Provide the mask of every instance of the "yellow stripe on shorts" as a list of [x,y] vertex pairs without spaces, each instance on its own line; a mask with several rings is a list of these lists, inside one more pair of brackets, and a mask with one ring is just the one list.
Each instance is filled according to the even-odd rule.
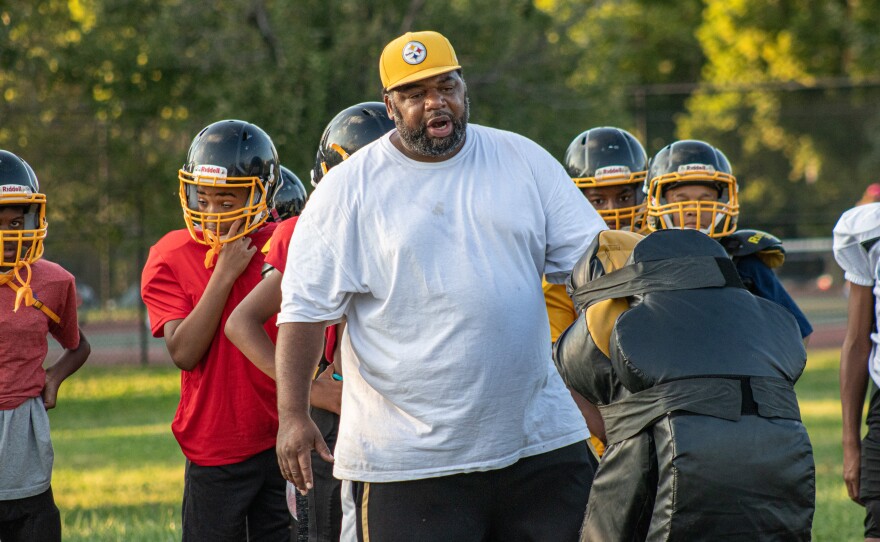
[[368,510],[369,492],[370,484],[367,482],[363,482],[363,489],[361,507],[361,513],[362,517],[361,522],[363,537],[363,542],[370,542],[368,523]]

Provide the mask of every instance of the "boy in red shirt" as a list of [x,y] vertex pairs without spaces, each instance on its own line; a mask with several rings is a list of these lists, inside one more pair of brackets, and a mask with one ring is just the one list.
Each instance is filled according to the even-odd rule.
[[[0,464],[0,540],[11,542],[39,540],[48,542],[61,541],[60,514],[55,504],[51,487],[51,476],[54,458],[47,410],[55,407],[60,384],[83,365],[90,352],[90,346],[78,327],[76,308],[76,290],[73,276],[57,264],[41,258],[47,229],[45,214],[46,196],[40,193],[38,180],[29,165],[13,153],[0,150],[0,320]],[[52,367],[43,369],[48,347],[47,334],[51,334],[65,350]]]
[[[281,173],[277,153],[269,136],[256,125],[237,120],[225,120],[208,125],[193,140],[186,162],[179,174],[181,203],[187,228],[168,233],[152,247],[142,278],[142,295],[148,309],[154,336],[164,337],[173,362],[181,369],[181,399],[171,428],[187,459],[182,517],[183,540],[288,540],[289,520],[285,498],[285,482],[279,471],[275,453],[277,426],[275,382],[257,369],[222,333],[224,323],[237,304],[259,283],[263,257],[257,248],[265,245],[276,225],[266,222]],[[276,335],[274,320],[266,324],[267,334]]]

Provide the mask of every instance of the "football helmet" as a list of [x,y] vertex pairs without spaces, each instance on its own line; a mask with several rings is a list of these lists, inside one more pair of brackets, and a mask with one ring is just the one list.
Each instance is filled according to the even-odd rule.
[[[269,136],[257,126],[240,120],[223,120],[209,125],[196,135],[190,147],[185,164],[179,171],[180,188],[179,193],[185,221],[192,238],[197,242],[211,247],[206,258],[206,266],[210,267],[214,255],[219,253],[223,244],[245,236],[259,228],[269,217],[269,206],[280,183],[280,165],[276,149]],[[206,187],[246,188],[247,194],[244,207],[226,212],[202,212],[199,206],[199,190]],[[242,224],[236,235],[230,237],[220,233],[227,231],[233,222],[241,218]]]
[[304,185],[296,175],[290,170],[284,166],[280,166],[281,176],[281,181],[270,203],[270,221],[279,222],[300,215],[306,203],[307,195]]
[[314,166],[311,172],[311,183],[315,187],[327,172],[361,148],[374,141],[395,127],[394,123],[388,116],[385,104],[380,102],[365,102],[347,108],[340,112],[329,122],[324,131],[321,138]]
[[571,143],[566,151],[564,163],[569,174],[577,186],[582,189],[631,185],[634,192],[634,200],[631,206],[608,209],[597,209],[598,213],[606,222],[611,229],[627,229],[631,231],[639,231],[643,224],[645,213],[645,196],[642,188],[646,176],[647,158],[644,148],[634,136],[625,130],[613,127],[600,127],[587,130],[576,137]]
[[42,257],[44,249],[43,244],[47,231],[47,223],[45,215],[46,196],[40,192],[39,182],[33,170],[23,159],[8,151],[0,150],[0,206],[20,207],[24,212],[24,219],[21,229],[0,229],[0,243],[3,249],[0,259],[0,269],[14,268],[33,263]]
[[[714,238],[719,238],[732,234],[736,229],[739,211],[738,190],[735,176],[731,172],[731,167],[725,155],[718,149],[705,142],[697,140],[680,140],[664,147],[650,160],[645,189],[647,196],[647,226],[650,231],[675,228],[693,221],[693,227]],[[707,200],[681,200],[670,202],[667,197],[668,190],[688,185],[702,185],[717,191],[717,199]]]

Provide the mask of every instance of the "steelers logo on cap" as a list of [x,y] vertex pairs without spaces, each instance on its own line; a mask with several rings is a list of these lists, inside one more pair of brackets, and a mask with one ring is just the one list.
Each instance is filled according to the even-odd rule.
[[402,55],[405,62],[412,65],[420,64],[425,60],[427,53],[426,47],[421,42],[415,41],[411,41],[404,45]]

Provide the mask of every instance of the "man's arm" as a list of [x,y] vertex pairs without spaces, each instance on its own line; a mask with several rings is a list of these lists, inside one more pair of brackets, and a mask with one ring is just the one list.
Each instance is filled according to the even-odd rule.
[[282,274],[276,270],[272,270],[239,304],[233,311],[227,320],[225,327],[225,334],[230,340],[255,366],[272,379],[276,379],[275,362],[275,346],[263,327],[265,323],[280,310],[281,298],[281,282]]
[[[192,371],[207,352],[215,336],[229,294],[236,280],[247,267],[256,250],[249,237],[243,237],[234,241],[224,244],[217,261],[216,266],[202,296],[190,314],[184,318],[167,322],[164,327],[164,335],[167,348],[175,365],[185,371]],[[236,221],[231,227],[227,236],[231,237],[237,234],[241,221]]]
[[291,482],[304,494],[314,486],[311,465],[311,452],[314,448],[325,461],[333,461],[332,455],[317,427],[311,419],[308,411],[310,396],[311,376],[320,360],[324,342],[324,322],[310,323],[293,322],[280,324],[275,361],[277,377],[279,428],[276,449],[280,468],[284,477]]
[[46,379],[44,387],[41,393],[45,406],[47,410],[55,407],[57,402],[57,396],[61,383],[67,378],[78,370],[85,362],[90,354],[90,344],[80,329],[79,332],[79,343],[76,349],[65,349],[56,362],[46,370]]
[[870,336],[873,325],[874,298],[871,286],[861,286],[850,283],[850,290],[848,308],[847,329],[841,352],[840,365],[840,393],[841,397],[843,425],[842,429],[844,458],[843,475],[849,497],[859,503],[861,447],[861,432],[862,414],[868,382],[868,360],[871,350],[871,341]]

